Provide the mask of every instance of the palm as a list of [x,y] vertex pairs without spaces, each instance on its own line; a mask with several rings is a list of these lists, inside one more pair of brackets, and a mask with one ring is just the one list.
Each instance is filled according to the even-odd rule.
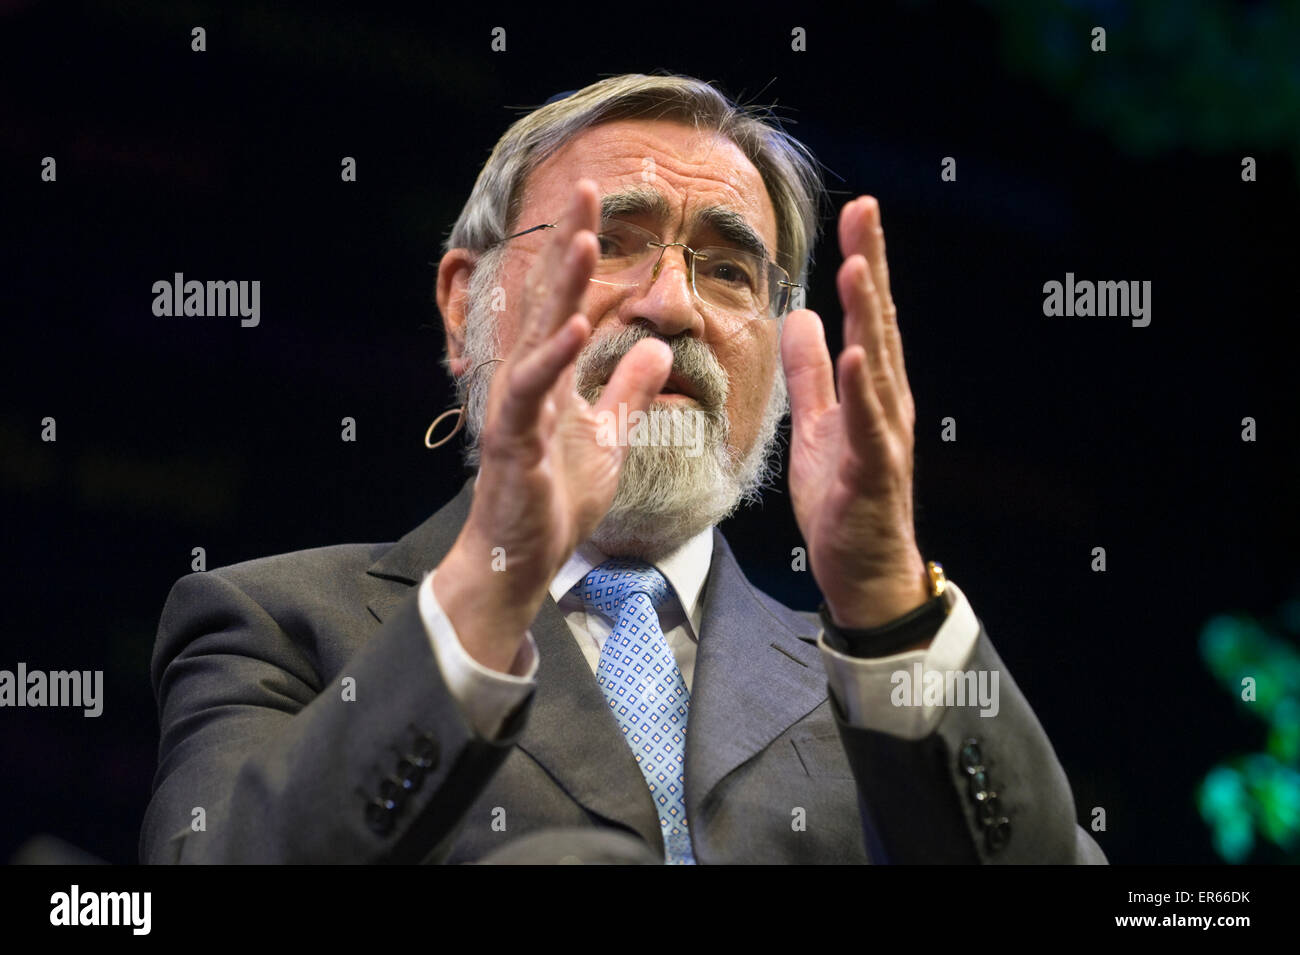
[[589,537],[611,505],[628,448],[600,442],[600,414],[622,404],[643,411],[666,377],[671,363],[670,349],[656,340],[644,340],[632,348],[619,363],[595,406],[588,403],[573,388],[573,367],[568,367],[528,413],[528,428],[512,428],[512,374],[525,378],[528,370],[508,366],[494,386],[481,445],[483,462],[476,504],[496,530],[491,546],[503,548],[509,562],[535,569],[547,581],[582,541]]
[[833,526],[835,513],[844,507],[842,487],[838,479],[838,464],[843,451],[843,430],[842,415],[838,407],[831,407],[816,415],[798,419],[793,424],[789,481],[796,519],[813,553],[827,538],[828,528]]
[[910,459],[899,453],[898,442],[887,441],[880,457],[865,458],[849,438],[843,406],[836,404],[815,413],[800,414],[794,421],[791,452],[790,488],[797,521],[807,542],[813,571],[857,565],[870,550],[869,541],[887,539],[911,525],[910,492],[897,497],[890,493],[894,475],[902,475],[910,485]]
[[480,439],[481,467],[469,523],[477,552],[503,553],[520,587],[535,588],[546,584],[579,543],[591,534],[613,501],[627,448],[600,444],[598,424],[602,412],[622,406],[630,410],[645,410],[666,379],[672,363],[671,350],[659,340],[643,340],[625,354],[604,387],[597,405],[588,404],[576,391],[574,361],[591,334],[581,303],[597,257],[598,206],[594,184],[583,180],[576,187],[571,205],[528,273],[519,339],[492,382],[486,419]]

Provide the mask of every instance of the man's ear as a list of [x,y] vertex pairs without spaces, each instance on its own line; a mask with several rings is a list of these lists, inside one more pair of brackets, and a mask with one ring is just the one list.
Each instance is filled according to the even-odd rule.
[[467,370],[467,360],[464,355],[467,295],[469,280],[477,261],[477,256],[466,249],[456,248],[448,251],[440,260],[435,293],[437,304],[443,320],[451,372],[457,379]]

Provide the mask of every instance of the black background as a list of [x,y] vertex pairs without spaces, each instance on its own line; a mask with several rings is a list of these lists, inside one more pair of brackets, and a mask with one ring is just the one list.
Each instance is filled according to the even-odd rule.
[[[397,539],[448,499],[465,478],[456,451],[423,448],[425,426],[451,402],[431,289],[437,252],[493,143],[520,110],[611,73],[671,70],[714,80],[731,95],[771,103],[827,167],[836,206],[865,191],[880,198],[918,420],[916,477],[921,548],[961,585],[1053,741],[1072,784],[1082,822],[1104,806],[1109,830],[1095,836],[1113,862],[1214,861],[1193,788],[1220,758],[1262,747],[1263,731],[1208,675],[1195,652],[1200,626],[1216,612],[1239,610],[1266,617],[1297,591],[1293,339],[1298,161],[1286,148],[1221,134],[1214,149],[1190,138],[1142,151],[1112,134],[1105,118],[1135,94],[1121,82],[1094,84],[1084,106],[1015,63],[1003,3],[888,3],[834,12],[739,5],[538,6],[451,14],[426,4],[378,9],[300,0],[282,3],[0,3],[0,279],[4,324],[0,457],[4,554],[1,668],[105,670],[105,714],[97,720],[66,710],[0,710],[0,859],[33,834],[50,833],[111,862],[132,862],[156,756],[157,722],[147,667],[166,592],[203,545],[210,567],[323,544]],[[791,571],[791,549],[800,543],[783,484],[723,528],[755,583],[796,607],[815,607],[811,576]],[[235,318],[155,318],[150,285],[177,272],[196,279],[260,279],[262,324],[245,330]],[[1152,281],[1152,321],[1044,318],[1042,284],[1070,271],[1080,278]],[[1110,51],[1088,62],[1092,75],[1127,64],[1127,82],[1163,67],[1126,40],[1122,3],[1062,6],[1063,42],[1087,48],[1091,24],[1109,25]],[[834,241],[821,244],[809,302],[837,333]],[[1196,127],[1201,117],[1151,109],[1150,124]],[[1241,156],[1259,160],[1259,182],[1240,181]],[[340,182],[341,157],[357,157],[358,182]],[[58,182],[40,182],[41,157],[57,158]],[[941,157],[957,158],[958,182],[940,182]],[[1239,439],[1245,415],[1260,422],[1257,444]],[[957,418],[957,443],[939,441],[942,417]],[[57,418],[57,443],[40,442],[42,417]],[[794,25],[808,29],[807,53],[789,49]],[[207,53],[189,50],[194,25],[207,28]],[[358,421],[358,442],[340,441],[342,416]],[[507,52],[490,51],[491,28],[507,28]],[[1089,570],[1094,546],[1107,548],[1107,573]]]

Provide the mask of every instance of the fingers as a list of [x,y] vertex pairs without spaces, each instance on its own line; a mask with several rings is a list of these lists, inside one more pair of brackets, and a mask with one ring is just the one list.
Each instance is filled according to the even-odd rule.
[[824,326],[816,313],[805,308],[790,313],[786,318],[780,344],[782,361],[788,387],[792,418],[797,428],[836,402],[834,372],[825,336]]
[[[865,258],[855,253],[841,267],[837,276],[837,283],[845,317],[845,346],[861,348],[867,360],[867,373],[871,380],[873,392],[894,425],[904,426],[907,415],[905,398],[900,388],[889,353],[881,313],[880,298],[875,288],[871,271]],[[842,401],[846,399],[841,391]]]
[[595,407],[597,414],[606,411],[616,411],[621,403],[625,403],[628,411],[645,411],[664,385],[671,371],[673,359],[672,349],[663,341],[655,338],[648,338],[640,341],[624,354],[603,390]]
[[595,266],[598,250],[595,234],[599,222],[596,186],[591,180],[583,179],[576,184],[568,206],[531,267],[525,280],[524,327],[519,344],[521,350],[531,349],[548,336],[574,312],[582,311],[582,300]]
[[862,253],[871,265],[874,281],[880,291],[883,303],[888,306],[893,306],[885,250],[885,241],[879,205],[874,197],[862,196],[846,206],[840,220],[839,231],[842,253],[846,258],[855,253]]
[[541,419],[547,394],[563,381],[577,355],[590,336],[592,330],[580,307],[599,252],[593,229],[598,223],[595,183],[585,179],[578,181],[564,214],[538,254],[526,278],[520,332],[517,343],[503,371],[504,388],[499,400],[498,424],[504,435],[519,439],[531,433]]
[[[873,196],[862,196],[847,205],[842,212],[839,222],[839,237],[842,253],[846,260],[856,254],[862,255],[870,268],[871,283],[879,300],[878,307],[882,338],[894,377],[906,391],[908,386],[896,309],[892,297],[879,204]],[[860,338],[850,338],[846,329],[845,344],[864,343]]]
[[860,345],[849,346],[841,355],[838,364],[841,403],[850,446],[854,450],[857,461],[863,464],[877,464],[884,460],[889,448],[887,415],[873,384],[866,353]]
[[576,312],[552,335],[531,352],[518,358],[507,367],[505,393],[502,397],[497,422],[506,435],[520,437],[528,433],[537,423],[547,394],[570,368],[575,358],[590,336],[591,328],[585,316]]

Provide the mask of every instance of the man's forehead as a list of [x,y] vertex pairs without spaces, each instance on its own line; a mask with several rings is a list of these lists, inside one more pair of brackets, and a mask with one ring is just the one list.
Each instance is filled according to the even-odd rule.
[[775,240],[775,213],[759,171],[734,142],[713,130],[697,130],[682,122],[670,120],[615,120],[581,131],[545,161],[529,176],[524,195],[524,206],[558,216],[578,178],[586,177],[596,181],[600,197],[631,192],[657,192],[665,199],[670,217],[689,220],[702,209],[719,207],[732,210],[747,219],[770,243]]

